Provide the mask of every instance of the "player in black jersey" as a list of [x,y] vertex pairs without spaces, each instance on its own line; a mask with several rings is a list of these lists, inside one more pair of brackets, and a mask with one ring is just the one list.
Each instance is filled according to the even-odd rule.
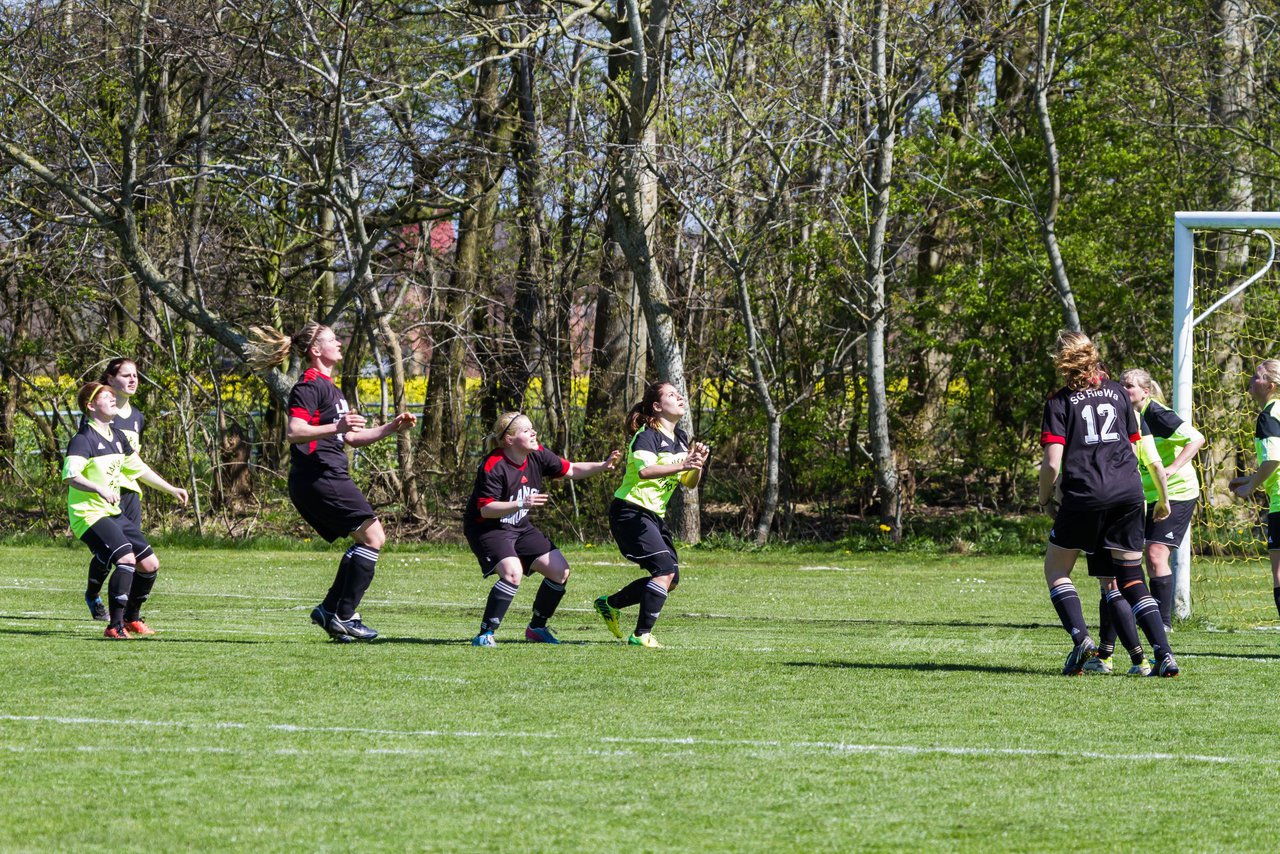
[[332,379],[333,369],[342,356],[342,346],[331,328],[312,321],[290,339],[269,330],[254,329],[259,341],[252,364],[256,369],[281,364],[294,346],[310,366],[289,394],[287,437],[290,447],[289,495],[296,509],[318,534],[330,542],[349,536],[356,542],[342,557],[334,580],[324,600],[311,611],[311,619],[337,642],[375,639],[378,633],[363,623],[357,609],[374,576],[380,550],[387,536],[373,508],[351,479],[345,447],[359,448],[411,428],[417,419],[408,411],[377,427],[367,427],[365,418],[352,410]]
[[[1145,506],[1138,461],[1132,445],[1140,440],[1138,421],[1124,389],[1107,376],[1096,348],[1083,332],[1061,331],[1055,345],[1055,366],[1067,384],[1048,399],[1044,409],[1041,439],[1044,451],[1039,480],[1039,502],[1042,509],[1052,511],[1056,486],[1061,494],[1045,557],[1044,572],[1052,603],[1074,644],[1063,669],[1064,675],[1078,675],[1098,650],[1085,625],[1080,600],[1069,575],[1081,551],[1089,555],[1089,575],[1114,579],[1153,648],[1158,676],[1175,676],[1179,673],[1156,603],[1146,587],[1141,567]],[[1160,520],[1169,513],[1162,469],[1159,476],[1161,501],[1154,514]]]
[[473,646],[496,647],[494,634],[509,607],[524,575],[535,572],[544,576],[533,603],[533,615],[524,635],[528,641],[556,644],[560,642],[546,625],[563,597],[571,569],[561,551],[532,522],[528,515],[548,502],[545,481],[561,477],[580,479],[614,469],[621,452],[615,449],[602,462],[570,462],[541,446],[531,420],[519,412],[503,412],[497,419],[490,437],[494,446],[477,471],[474,487],[463,515],[463,530],[486,578],[496,573],[498,577],[489,593],[479,632],[472,641]]

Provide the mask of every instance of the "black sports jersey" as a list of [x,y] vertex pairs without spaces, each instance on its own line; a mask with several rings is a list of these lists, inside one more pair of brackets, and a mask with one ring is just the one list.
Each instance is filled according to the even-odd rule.
[[540,445],[537,450],[529,454],[523,464],[517,465],[500,449],[493,450],[479,467],[473,490],[463,515],[464,527],[474,531],[493,530],[505,527],[513,530],[526,528],[533,524],[527,520],[528,509],[519,510],[498,519],[487,519],[481,516],[480,508],[494,501],[515,501],[543,491],[544,479],[552,479],[568,475],[570,463]]
[[[289,418],[300,418],[312,425],[336,423],[349,409],[347,402],[330,377],[311,367],[305,372],[302,379],[291,390],[288,407]],[[343,435],[339,434],[305,443],[291,444],[291,476],[314,478],[336,473],[346,475],[349,469]]]
[[1144,500],[1137,458],[1131,444],[1140,440],[1138,420],[1125,390],[1116,382],[1106,378],[1095,387],[1079,391],[1063,388],[1049,398],[1044,409],[1041,444],[1064,444],[1061,478],[1064,505],[1082,508],[1103,508]]

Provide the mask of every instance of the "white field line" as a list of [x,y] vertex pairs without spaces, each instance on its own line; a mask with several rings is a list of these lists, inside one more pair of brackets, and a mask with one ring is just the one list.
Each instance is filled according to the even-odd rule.
[[[1280,766],[1280,759],[1249,756],[1224,756],[1188,753],[1153,752],[1139,753],[922,745],[866,744],[841,742],[698,738],[606,737],[597,739],[600,745],[643,745],[660,747],[774,749],[792,752],[827,752],[852,755],[870,754],[922,756],[939,755],[986,758],[997,757],[1035,757],[1098,760],[1120,762],[1176,762],[1239,765]],[[554,732],[488,732],[464,730],[400,730],[376,728],[311,726],[288,724],[253,724],[231,721],[195,722],[48,716],[0,715],[0,721],[71,726],[145,727],[184,730],[224,730],[361,735],[416,739],[482,739],[496,741],[516,739],[564,741],[564,735]],[[414,753],[414,749],[388,748],[375,745],[354,752],[371,753]],[[265,752],[307,754],[333,751],[327,746],[319,749],[280,749]],[[0,745],[0,749],[12,752],[36,752],[43,749],[21,745]],[[172,748],[176,752],[223,752],[223,748]],[[122,746],[114,745],[103,749],[126,750]],[[587,746],[587,751],[598,750],[598,746]],[[84,748],[65,748],[70,751]]]

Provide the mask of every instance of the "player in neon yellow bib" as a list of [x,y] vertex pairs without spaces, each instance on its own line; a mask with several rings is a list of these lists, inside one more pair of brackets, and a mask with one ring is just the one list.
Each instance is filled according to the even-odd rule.
[[1235,496],[1248,500],[1259,487],[1268,494],[1269,504],[1267,544],[1273,577],[1273,593],[1278,613],[1280,613],[1280,360],[1268,359],[1259,364],[1249,380],[1248,393],[1261,408],[1256,420],[1254,442],[1258,468],[1253,473],[1233,478],[1229,484]]
[[1170,628],[1174,583],[1170,560],[1172,551],[1179,547],[1190,525],[1201,492],[1193,461],[1205,441],[1204,436],[1190,424],[1164,405],[1160,387],[1144,369],[1130,369],[1121,374],[1120,381],[1139,415],[1145,449],[1149,438],[1154,447],[1154,452],[1165,473],[1171,514],[1162,521],[1154,521],[1152,514],[1158,494],[1152,473],[1153,466],[1141,452],[1139,458],[1145,498],[1148,507],[1145,535],[1145,552],[1151,592],[1159,604],[1164,625]]
[[660,648],[651,631],[669,595],[679,582],[679,565],[672,537],[663,520],[668,502],[679,486],[696,489],[710,451],[705,444],[691,442],[677,425],[686,413],[686,400],[674,385],[662,381],[649,384],[641,401],[630,410],[626,426],[631,438],[628,446],[626,473],[609,509],[610,529],[623,557],[638,564],[649,573],[611,595],[598,597],[593,605],[615,637],[623,638],[619,623],[620,609],[639,604],[640,611],[635,630],[628,639],[629,646]]
[[85,419],[68,445],[62,475],[68,487],[68,511],[70,526],[101,562],[113,568],[109,583],[109,624],[103,636],[109,639],[127,639],[132,636],[155,634],[142,618],[139,610],[150,594],[160,563],[139,527],[120,508],[122,483],[139,481],[166,491],[186,505],[187,491],[169,484],[143,462],[125,434],[112,424],[119,410],[111,387],[94,381],[81,388],[77,399]]

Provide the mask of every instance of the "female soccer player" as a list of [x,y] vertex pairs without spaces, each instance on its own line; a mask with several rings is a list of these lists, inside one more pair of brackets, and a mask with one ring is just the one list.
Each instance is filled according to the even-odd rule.
[[533,602],[533,616],[524,634],[528,641],[556,644],[560,642],[546,625],[563,598],[570,569],[561,551],[530,521],[529,512],[548,503],[543,481],[561,477],[580,479],[614,469],[621,452],[613,449],[602,462],[569,462],[540,445],[531,420],[519,412],[504,412],[496,419],[491,437],[494,446],[480,466],[463,517],[464,532],[485,576],[499,576],[491,588],[478,634],[472,639],[473,646],[496,647],[494,634],[509,607],[524,575],[534,571],[544,577]]
[[[1089,575],[1114,578],[1152,646],[1158,675],[1169,677],[1179,674],[1156,604],[1145,584],[1141,567],[1145,505],[1137,458],[1131,445],[1140,439],[1138,420],[1124,389],[1105,374],[1098,351],[1083,332],[1061,331],[1055,346],[1055,366],[1067,384],[1048,399],[1044,411],[1041,439],[1044,451],[1039,480],[1039,504],[1046,512],[1052,509],[1055,487],[1061,474],[1061,500],[1050,535],[1043,569],[1052,602],[1063,625],[1074,641],[1064,667],[1063,675],[1078,675],[1098,650],[1085,624],[1079,597],[1069,575],[1081,551],[1090,555]],[[1167,494],[1161,471],[1155,470],[1159,497],[1152,515],[1158,521],[1168,517]]]
[[1155,449],[1163,466],[1167,481],[1170,515],[1163,521],[1155,521],[1152,515],[1157,497],[1156,485],[1148,465],[1141,466],[1147,513],[1145,525],[1146,555],[1151,592],[1158,603],[1164,626],[1170,628],[1174,586],[1170,560],[1171,552],[1180,545],[1190,525],[1200,494],[1198,478],[1192,461],[1205,443],[1205,436],[1163,404],[1160,387],[1144,369],[1130,369],[1121,374],[1120,381],[1139,414],[1143,436],[1153,436]]
[[1269,497],[1267,546],[1273,577],[1273,593],[1278,613],[1280,613],[1280,471],[1280,364],[1280,360],[1269,359],[1260,363],[1249,380],[1248,393],[1261,408],[1255,423],[1255,448],[1257,467],[1253,473],[1232,478],[1229,485],[1235,496],[1247,499],[1260,487]]
[[112,640],[155,634],[141,617],[140,610],[154,586],[160,562],[134,519],[122,511],[121,491],[124,483],[142,483],[167,492],[186,505],[188,498],[186,490],[170,484],[143,463],[127,435],[113,424],[119,412],[113,390],[106,384],[91,381],[80,388],[77,398],[84,420],[68,445],[62,476],[68,487],[68,511],[71,529],[90,549],[99,563],[115,570],[110,572],[108,624],[103,636]]
[[612,595],[598,597],[593,604],[608,628],[618,639],[623,637],[619,622],[620,610],[635,604],[641,605],[635,630],[627,640],[630,645],[657,649],[661,646],[651,633],[668,596],[679,582],[679,565],[672,538],[663,521],[667,504],[679,485],[696,489],[710,450],[702,442],[691,445],[687,436],[677,425],[686,411],[686,401],[673,385],[658,381],[648,386],[641,400],[631,409],[626,422],[627,433],[632,435],[628,448],[626,473],[609,509],[610,529],[623,556],[649,572]]
[[[136,452],[141,453],[140,437],[144,424],[144,416],[129,402],[138,389],[139,376],[136,364],[131,359],[115,358],[109,362],[98,380],[99,384],[109,386],[115,394],[118,412],[111,423],[125,435]],[[94,620],[108,621],[108,612],[100,597],[101,589],[110,571],[110,566],[102,562],[94,552],[89,565],[85,601]],[[136,480],[122,474],[119,492],[121,513],[141,530],[141,489]]]
[[291,464],[288,485],[290,498],[303,519],[328,542],[350,536],[355,542],[341,558],[335,578],[324,600],[311,611],[311,619],[337,642],[368,641],[378,637],[378,632],[363,623],[357,609],[374,576],[379,553],[386,540],[384,529],[369,502],[350,478],[345,446],[360,448],[412,427],[417,418],[407,411],[378,427],[366,427],[366,419],[352,410],[332,379],[333,369],[342,356],[342,346],[332,329],[312,320],[290,339],[271,330],[254,329],[260,341],[249,364],[258,369],[282,364],[293,346],[310,365],[289,395],[286,437],[290,445]]

